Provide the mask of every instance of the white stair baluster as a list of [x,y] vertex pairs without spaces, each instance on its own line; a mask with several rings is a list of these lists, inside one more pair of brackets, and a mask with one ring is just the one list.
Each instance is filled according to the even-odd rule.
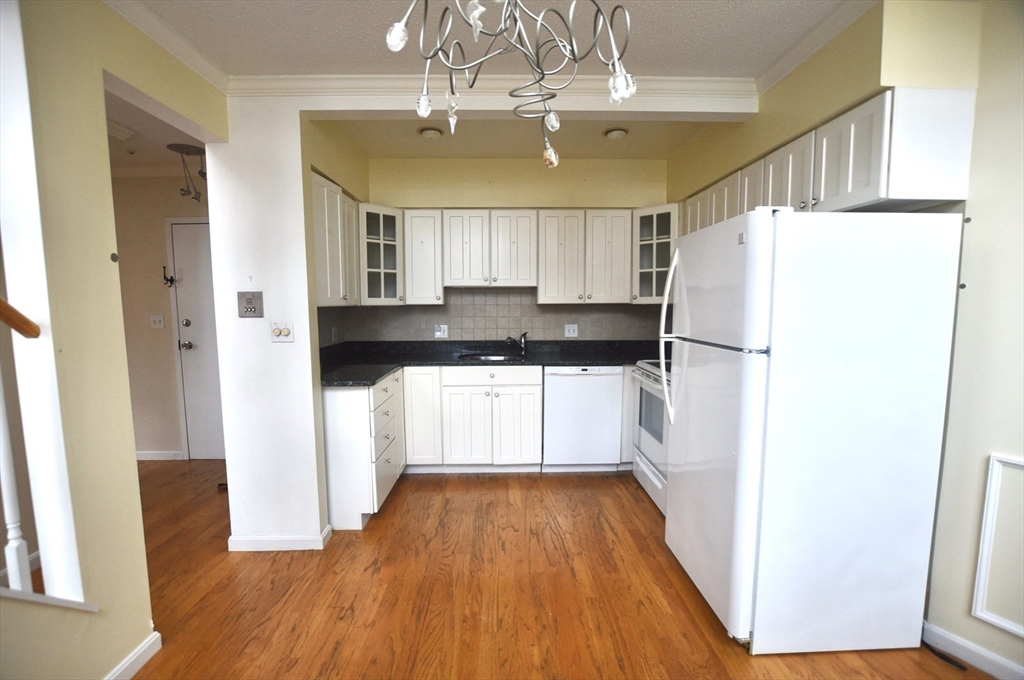
[[9,587],[14,590],[32,591],[31,574],[28,553],[28,548],[21,529],[21,516],[5,402],[2,388],[0,388],[0,484],[6,528],[7,540],[4,551]]

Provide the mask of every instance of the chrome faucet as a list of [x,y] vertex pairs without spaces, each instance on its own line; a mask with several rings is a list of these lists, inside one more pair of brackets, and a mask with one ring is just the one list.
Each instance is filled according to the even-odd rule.
[[510,336],[506,338],[506,343],[511,345],[513,344],[519,347],[521,357],[522,356],[525,357],[526,353],[526,344],[527,332],[523,332],[520,337],[518,341],[514,338]]

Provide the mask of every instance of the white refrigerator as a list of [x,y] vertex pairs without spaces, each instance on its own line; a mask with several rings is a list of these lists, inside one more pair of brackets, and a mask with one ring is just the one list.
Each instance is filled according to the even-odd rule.
[[[920,644],[943,434],[958,275],[962,215],[949,214],[794,213],[791,209],[761,208],[677,239],[662,309],[661,337],[671,349],[671,386],[665,394],[670,421],[666,542],[732,637],[749,645],[751,654],[914,647]],[[671,332],[665,327],[668,303],[673,303]]]

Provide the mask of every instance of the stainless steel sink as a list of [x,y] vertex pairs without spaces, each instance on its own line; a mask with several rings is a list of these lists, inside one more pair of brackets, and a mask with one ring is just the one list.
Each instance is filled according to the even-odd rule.
[[458,355],[458,359],[469,361],[494,362],[516,360],[521,360],[523,357],[502,355],[493,355],[478,353],[465,353]]

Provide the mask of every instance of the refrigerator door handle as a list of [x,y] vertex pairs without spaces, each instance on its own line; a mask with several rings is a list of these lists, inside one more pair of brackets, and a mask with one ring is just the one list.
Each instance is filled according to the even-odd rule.
[[[672,289],[674,276],[678,265],[679,251],[676,247],[671,261],[663,291],[663,298],[661,306],[659,333],[659,338],[670,338],[674,336],[666,332],[665,326],[667,318],[667,310]],[[664,360],[662,356],[661,369],[664,374]]]
[[666,372],[665,349],[664,339],[673,337],[664,335],[667,309],[672,289],[673,280],[678,264],[680,250],[676,249],[673,256],[667,276],[663,293],[659,331],[659,360],[662,377],[662,389],[664,401],[670,424],[674,424],[675,409],[671,399],[668,376]]

